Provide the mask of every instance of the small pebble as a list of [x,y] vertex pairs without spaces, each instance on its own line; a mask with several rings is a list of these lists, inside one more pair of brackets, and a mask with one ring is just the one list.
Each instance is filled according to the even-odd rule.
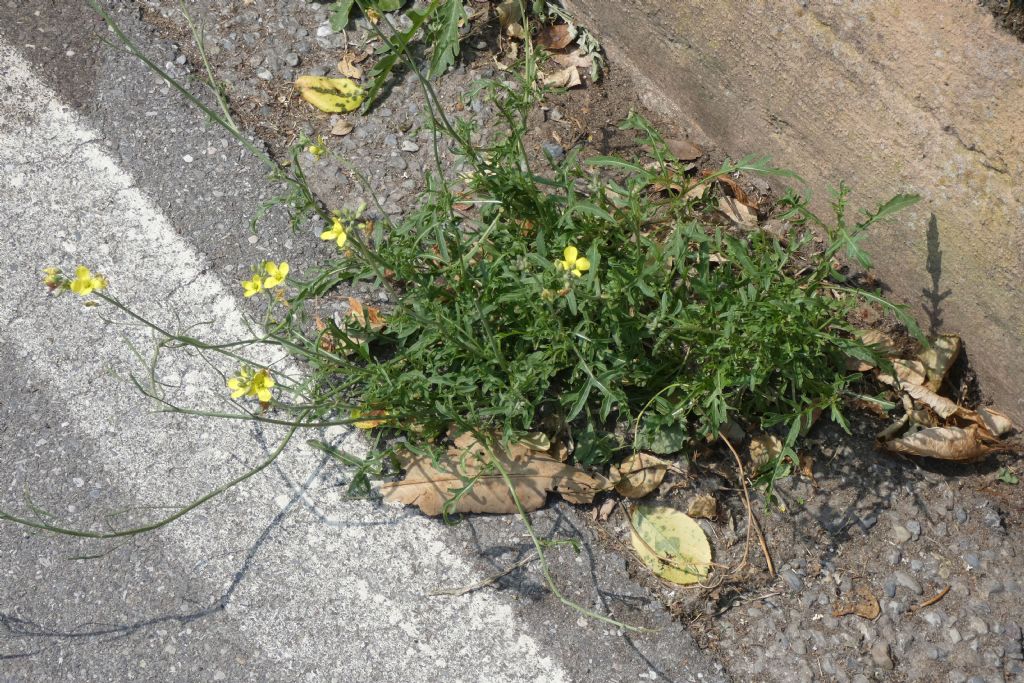
[[901,551],[897,549],[893,549],[887,553],[887,561],[890,565],[895,566],[900,564],[902,557]]
[[187,154],[182,157],[183,162],[190,163],[194,162],[194,158],[191,154]]
[[267,81],[271,80],[273,76],[271,71],[267,69],[260,69],[256,74],[259,79]]
[[290,52],[284,55],[284,60],[285,64],[289,66],[294,67],[298,65],[300,61],[299,55],[294,52]]
[[915,520],[910,520],[905,526],[907,530],[911,533],[912,539],[916,541],[920,536],[922,530],[921,526],[919,522]]
[[978,570],[981,566],[981,562],[978,556],[974,553],[970,553],[964,556],[964,561],[968,569],[973,570]]
[[788,568],[779,573],[780,575],[791,590],[795,592],[803,589],[804,585],[802,578],[791,569]]
[[897,571],[892,575],[896,582],[908,589],[916,595],[920,595],[923,593],[923,589],[920,583],[911,575],[903,571]]
[[550,142],[546,142],[542,146],[545,153],[550,156],[556,161],[562,160],[565,156],[565,150],[558,144]]
[[957,507],[954,513],[956,521],[961,524],[965,523],[968,519],[968,515],[965,509],[961,507]]
[[894,525],[893,530],[893,538],[897,544],[902,544],[912,540],[913,534],[908,529],[900,525]]
[[406,152],[413,153],[417,152],[420,148],[418,144],[410,140],[403,140],[401,144],[401,149]]
[[875,665],[884,670],[889,671],[893,670],[894,666],[890,654],[890,647],[888,643],[883,641],[876,641],[872,646],[870,652],[871,658]]

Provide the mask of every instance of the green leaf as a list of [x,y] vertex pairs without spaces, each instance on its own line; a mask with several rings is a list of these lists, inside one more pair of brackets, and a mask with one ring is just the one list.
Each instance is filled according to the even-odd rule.
[[367,107],[371,106],[376,98],[397,62],[399,57],[422,26],[433,14],[437,9],[441,0],[433,0],[429,6],[422,12],[410,10],[406,13],[411,22],[411,26],[407,31],[398,33],[381,46],[384,56],[379,60],[370,73],[370,76],[373,80],[365,95],[365,102]]
[[330,25],[333,31],[338,32],[344,30],[350,21],[350,16],[355,0],[338,0],[328,6]]
[[619,447],[618,443],[609,435],[596,432],[588,424],[588,429],[577,436],[574,454],[574,459],[577,464],[586,467],[601,466],[611,461]]
[[1010,485],[1015,485],[1019,484],[1020,480],[1018,476],[1014,474],[1014,472],[1007,467],[1003,466],[997,473],[997,480]]
[[431,22],[430,33],[430,41],[433,45],[430,66],[428,74],[432,78],[439,76],[454,64],[460,53],[460,26],[469,19],[461,0],[446,0]]
[[689,434],[684,423],[678,421],[672,423],[661,425],[644,424],[637,435],[636,444],[639,449],[646,450],[661,455],[673,454],[682,450],[689,441]]
[[373,4],[375,5],[377,10],[381,12],[390,12],[397,11],[404,4],[404,0],[376,0]]
[[886,202],[878,206],[875,213],[867,212],[867,221],[861,224],[863,227],[903,210],[917,203],[922,198],[918,195],[914,194],[901,194],[893,197]]

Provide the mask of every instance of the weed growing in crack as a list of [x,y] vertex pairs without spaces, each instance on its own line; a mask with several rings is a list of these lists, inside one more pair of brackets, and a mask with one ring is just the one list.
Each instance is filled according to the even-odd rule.
[[[650,123],[634,113],[622,123],[649,152],[650,162],[619,156],[582,157],[574,148],[561,161],[536,164],[525,144],[528,116],[543,96],[528,36],[517,78],[479,82],[470,96],[486,98],[498,111],[501,129],[479,132],[469,119],[449,119],[429,81],[434,64],[422,67],[407,49],[415,31],[380,33],[390,59],[401,60],[419,76],[431,112],[437,172],[429,175],[417,208],[401,221],[370,221],[359,212],[332,215],[307,187],[300,152],[313,141],[299,140],[286,167],[272,163],[223,115],[209,109],[136,49],[101,8],[96,8],[130,49],[272,167],[271,179],[286,183],[288,192],[260,208],[257,217],[278,203],[291,207],[295,230],[313,215],[323,220],[322,245],[331,255],[318,270],[293,277],[284,263],[264,262],[246,283],[245,295],[266,296],[267,313],[259,332],[230,344],[213,344],[151,324],[103,289],[87,269],[70,278],[58,270],[46,271],[46,286],[93,296],[152,328],[161,339],[147,377],[134,378],[137,387],[172,412],[259,421],[290,427],[287,435],[268,460],[162,520],[117,532],[82,532],[2,512],[0,518],[81,537],[110,538],[156,529],[267,467],[299,429],[347,424],[373,430],[376,438],[368,458],[356,458],[318,439],[308,442],[354,468],[353,493],[369,494],[371,479],[389,473],[406,452],[440,460],[451,434],[470,431],[492,446],[504,447],[537,430],[573,446],[575,465],[599,470],[640,448],[678,455],[692,442],[714,438],[729,420],[786,433],[783,451],[754,474],[770,501],[774,482],[788,470],[797,436],[823,411],[845,428],[842,407],[861,376],[845,369],[849,357],[884,366],[887,361],[859,339],[848,317],[861,301],[887,306],[915,330],[905,313],[876,294],[850,286],[836,259],[842,252],[865,267],[871,264],[857,242],[873,224],[917,200],[898,195],[855,223],[847,219],[848,190],[841,186],[835,201],[836,222],[822,221],[796,193],[785,196],[781,218],[792,226],[784,236],[715,221],[715,180],[740,172],[799,178],[757,157],[727,163],[703,177],[691,177]],[[168,403],[154,379],[161,352],[182,347],[220,356],[235,366],[224,390],[238,400],[229,412],[210,413]],[[382,312],[352,299],[343,315],[321,318],[320,312],[337,288],[362,283],[387,290],[394,306]],[[549,584],[561,601],[608,622],[562,596],[547,572],[543,541],[535,535],[506,468],[493,459],[537,548]],[[299,373],[273,373],[248,353],[267,346],[283,350],[302,367]],[[443,139],[473,171],[458,179],[446,175],[439,150]],[[464,476],[452,499],[467,494],[475,480]],[[816,244],[807,225],[820,227],[822,244]]]

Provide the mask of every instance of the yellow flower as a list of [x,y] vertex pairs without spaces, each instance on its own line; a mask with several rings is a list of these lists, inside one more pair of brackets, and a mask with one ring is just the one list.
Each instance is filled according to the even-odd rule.
[[583,273],[590,269],[591,265],[588,259],[584,257],[580,257],[578,250],[575,246],[567,246],[563,252],[563,260],[556,260],[555,265],[563,270],[571,272],[576,277],[581,277]]
[[244,296],[248,298],[257,294],[264,288],[264,279],[259,275],[255,273],[250,280],[244,281],[241,283],[244,290]]
[[243,366],[238,373],[227,381],[228,388],[232,390],[231,397],[235,399],[245,396],[256,396],[261,403],[269,403],[272,397],[271,389],[275,386],[275,382],[267,370],[263,369],[254,372],[251,368]]
[[312,155],[318,161],[327,151],[322,139],[319,139],[308,146],[307,145],[306,151]]
[[339,248],[343,247],[347,240],[347,233],[344,225],[340,218],[336,216],[333,219],[331,228],[321,233],[320,238],[323,240],[332,240],[336,241]]
[[108,284],[105,277],[98,274],[93,274],[86,266],[80,265],[76,269],[75,274],[75,278],[71,281],[70,288],[73,292],[81,296],[85,296],[95,291],[105,289]]
[[282,261],[279,265],[271,261],[266,261],[263,265],[267,277],[262,281],[263,288],[268,289],[276,286],[284,281],[289,271],[289,267],[288,263]]
[[43,283],[44,285],[51,289],[55,289],[61,285],[64,280],[63,274],[59,268],[55,267],[48,267],[42,270],[44,274]]

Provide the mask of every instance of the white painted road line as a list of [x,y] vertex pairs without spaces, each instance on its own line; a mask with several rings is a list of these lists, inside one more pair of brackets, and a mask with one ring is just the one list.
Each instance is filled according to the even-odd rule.
[[[82,448],[62,454],[87,466],[108,491],[123,492],[109,506],[181,503],[225,480],[262,457],[277,432],[255,430],[249,425],[155,415],[144,399],[108,372],[140,369],[124,337],[143,348],[150,340],[145,331],[106,323],[104,307],[85,309],[76,297],[49,298],[39,281],[42,266],[84,263],[108,275],[112,291],[146,315],[165,324],[217,320],[209,335],[225,339],[245,329],[235,287],[227,288],[204,268],[204,257],[183,240],[156,206],[103,149],[103,141],[49,90],[10,46],[0,40],[0,262],[4,271],[0,311],[0,352],[19,366],[3,368],[5,381],[46,393],[56,419]],[[343,500],[334,488],[312,494],[334,524],[324,524],[300,505],[260,564],[234,592],[218,628],[271,670],[255,677],[276,680],[422,680],[432,677],[466,681],[565,681],[564,671],[517,621],[505,597],[485,590],[458,597],[421,597],[437,587],[467,584],[480,578],[446,543],[446,530],[432,521],[391,508]],[[171,571],[196,571],[198,580],[226,580],[238,556],[223,560],[226,548],[250,547],[276,512],[271,503],[290,501],[296,491],[266,473],[201,512],[179,521],[157,534]],[[4,507],[20,505],[24,488],[39,489],[46,482],[25,479],[17,464],[67,448],[65,444],[33,438],[33,419],[27,415],[24,424],[6,426],[25,449],[0,452]],[[181,401],[209,402],[223,390],[218,377],[197,360],[168,362],[161,375],[180,384],[174,393]],[[294,482],[314,481],[319,457],[304,447],[290,448],[280,462],[281,472]],[[178,638],[176,671],[150,672],[143,678],[186,681],[197,666],[187,646],[195,625],[171,629]],[[67,666],[56,657],[11,660],[17,680],[41,677]],[[92,622],[116,622],[127,606],[106,604],[91,607]],[[38,623],[74,622],[61,614],[31,614]],[[33,644],[7,639],[28,653]],[[94,673],[81,670],[79,680],[93,680]],[[12,536],[16,530],[4,524],[0,534]],[[159,566],[152,587],[160,592]],[[103,573],[102,559],[90,570]],[[80,657],[69,644],[68,658]]]

